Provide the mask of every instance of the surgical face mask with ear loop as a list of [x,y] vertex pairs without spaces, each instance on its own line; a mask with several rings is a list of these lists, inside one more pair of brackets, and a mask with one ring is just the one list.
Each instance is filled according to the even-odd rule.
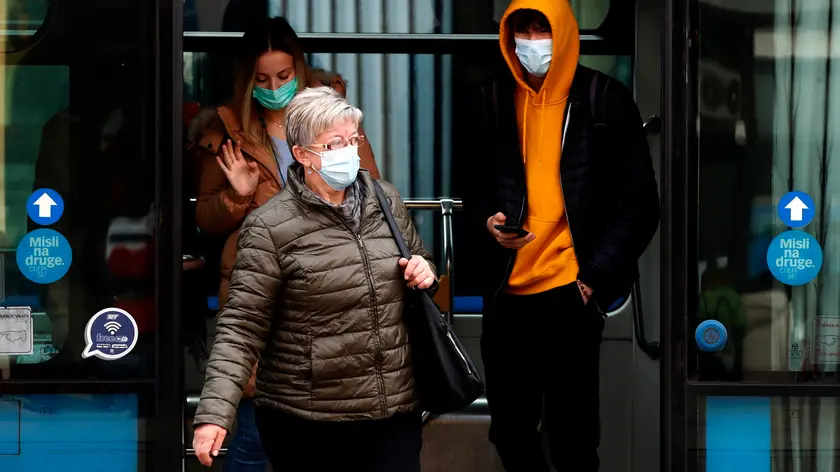
[[553,44],[552,39],[546,39],[534,40],[514,38],[515,42],[515,52],[524,68],[531,74],[538,77],[544,76],[549,69],[552,58]]
[[290,81],[284,84],[275,90],[271,90],[255,86],[251,95],[264,107],[271,110],[279,110],[286,107],[295,95],[298,87],[297,76]]
[[330,187],[338,191],[344,190],[356,180],[360,166],[360,158],[358,155],[358,147],[348,145],[340,149],[320,152],[318,152],[306,149],[321,156],[321,170],[310,167],[319,174]]

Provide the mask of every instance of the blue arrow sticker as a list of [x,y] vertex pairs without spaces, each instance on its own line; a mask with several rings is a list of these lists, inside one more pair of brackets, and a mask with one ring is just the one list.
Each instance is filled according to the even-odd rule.
[[813,200],[807,193],[798,191],[793,191],[782,196],[777,207],[777,212],[780,219],[785,225],[791,228],[802,228],[808,225],[813,219],[815,215],[815,205]]
[[768,247],[766,259],[770,271],[775,278],[784,284],[794,286],[799,286],[810,282],[816,278],[823,263],[823,254],[818,241],[811,234],[797,230],[790,230],[780,234],[773,239]]
[[704,320],[697,328],[695,332],[695,339],[699,349],[704,352],[717,352],[723,349],[728,339],[728,334],[726,329],[722,323],[716,320]]
[[46,188],[42,188],[32,193],[28,199],[26,204],[27,214],[37,225],[48,226],[58,221],[62,215],[64,210],[64,203],[62,198],[56,191]]

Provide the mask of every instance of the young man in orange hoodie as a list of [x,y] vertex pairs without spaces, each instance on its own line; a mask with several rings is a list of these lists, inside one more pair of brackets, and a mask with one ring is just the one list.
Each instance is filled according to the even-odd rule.
[[549,440],[552,462],[558,470],[572,460],[577,471],[598,471],[600,431],[599,406],[599,352],[606,311],[626,298],[639,276],[638,261],[653,237],[659,222],[659,195],[652,162],[638,109],[629,90],[617,81],[579,64],[579,31],[568,0],[513,0],[500,22],[500,45],[508,70],[483,84],[476,102],[479,161],[475,163],[476,180],[483,183],[474,195],[465,195],[465,210],[474,230],[482,234],[471,241],[484,240],[487,265],[481,268],[484,304],[482,350],[492,424],[490,434],[507,471],[548,472],[539,429],[541,418]]

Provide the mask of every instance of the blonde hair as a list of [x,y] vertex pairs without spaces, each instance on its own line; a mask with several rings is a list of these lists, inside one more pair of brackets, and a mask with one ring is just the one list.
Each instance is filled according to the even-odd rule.
[[285,52],[293,57],[298,93],[312,83],[312,75],[307,63],[297,35],[289,23],[282,17],[268,19],[262,19],[253,24],[243,35],[233,71],[234,77],[232,108],[239,122],[244,140],[271,146],[270,141],[259,120],[258,105],[252,97],[258,60],[263,54],[274,51]]

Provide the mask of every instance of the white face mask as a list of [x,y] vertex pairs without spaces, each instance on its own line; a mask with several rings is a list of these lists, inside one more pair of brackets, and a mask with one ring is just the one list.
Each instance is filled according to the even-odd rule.
[[324,180],[330,187],[338,191],[343,190],[353,183],[356,179],[360,168],[360,159],[358,155],[358,147],[349,145],[340,149],[320,152],[309,151],[318,154],[321,158],[321,169],[319,170],[312,167]]
[[535,76],[540,77],[544,76],[549,69],[552,57],[553,45],[552,39],[532,40],[515,38],[515,52],[521,63],[527,71]]

